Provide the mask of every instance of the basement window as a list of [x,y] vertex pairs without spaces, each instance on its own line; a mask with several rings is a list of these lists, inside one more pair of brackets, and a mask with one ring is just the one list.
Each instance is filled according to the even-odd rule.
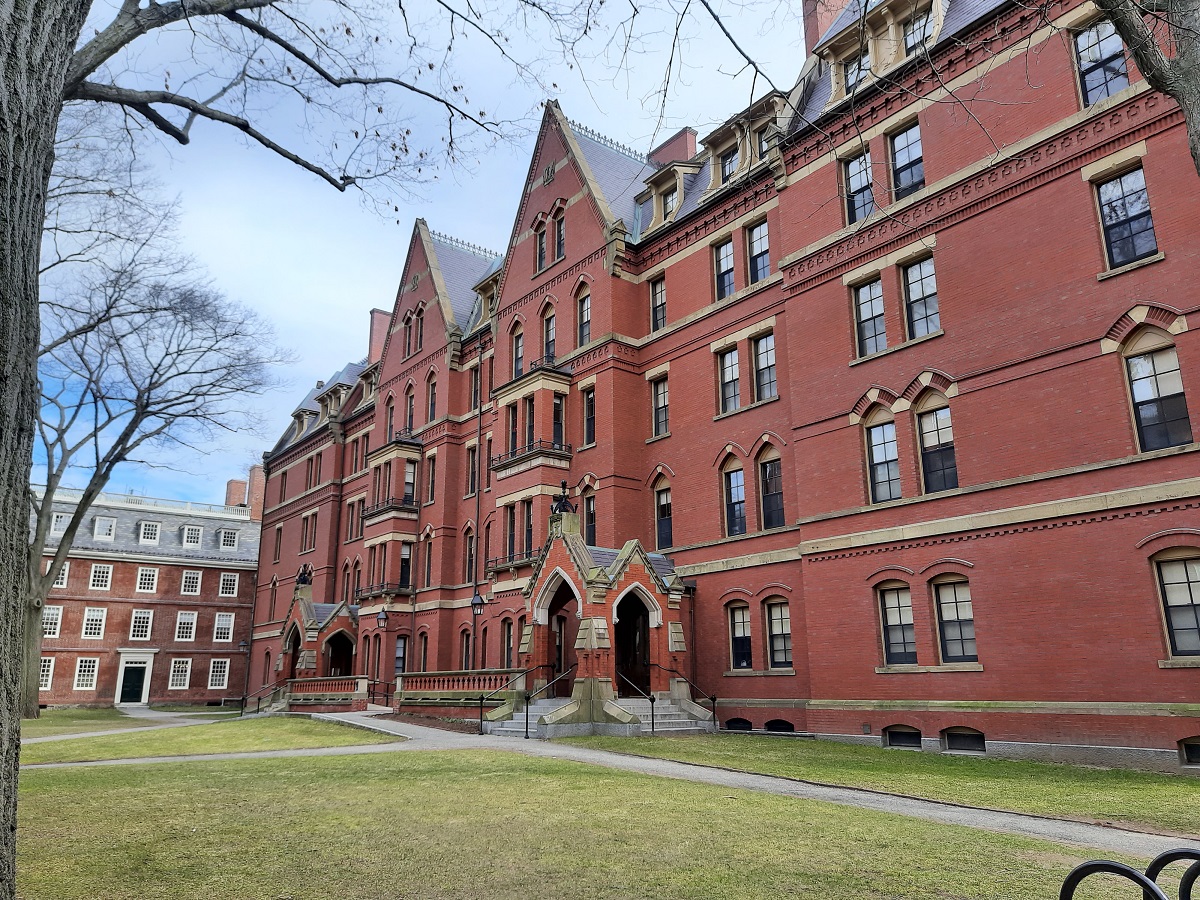
[[922,735],[919,730],[909,726],[897,725],[884,729],[883,735],[884,745],[889,748],[921,750],[922,745]]
[[944,730],[942,734],[943,740],[943,747],[946,752],[975,753],[986,753],[985,735],[981,732],[970,728],[957,727]]
[[1180,741],[1179,745],[1182,764],[1186,766],[1196,766],[1200,767],[1200,735]]

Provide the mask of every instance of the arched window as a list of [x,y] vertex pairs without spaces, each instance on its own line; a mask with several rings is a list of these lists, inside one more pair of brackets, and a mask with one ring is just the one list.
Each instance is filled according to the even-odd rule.
[[763,529],[782,527],[786,524],[783,501],[782,463],[778,451],[772,446],[768,445],[759,456],[758,463],[761,523]]
[[673,546],[673,517],[671,487],[669,482],[664,478],[660,478],[655,482],[654,491],[654,514],[657,549],[662,550],[667,549]]
[[543,356],[547,365],[552,365],[555,358],[555,344],[556,340],[555,333],[555,316],[553,308],[548,306],[543,318]]
[[1191,443],[1193,438],[1176,348],[1169,334],[1161,329],[1147,326],[1135,333],[1122,349],[1133,405],[1133,412],[1140,450],[1144,452]]
[[1187,766],[1200,766],[1200,735],[1183,739],[1179,743],[1180,760],[1182,765]]
[[413,350],[413,320],[411,315],[405,317],[404,322],[404,354],[406,358],[412,354]]
[[487,660],[488,630],[487,626],[483,626],[480,632],[480,636],[477,650],[478,656],[478,667],[481,669],[487,669]]
[[892,725],[883,729],[883,742],[886,747],[894,748],[920,750],[922,745],[922,735],[921,731],[911,726],[903,725]]
[[348,561],[343,567],[342,578],[342,601],[348,603],[351,599],[351,572]]
[[513,620],[510,618],[504,618],[501,623],[501,664],[503,668],[508,669],[513,668],[514,653],[514,639]]
[[437,392],[437,384],[436,379],[432,378],[427,382],[427,422],[431,422],[437,418],[437,402],[436,398]]
[[370,640],[370,636],[363,636],[362,643],[362,650],[360,654],[360,659],[362,666],[362,674],[370,678],[370,660],[371,662]]
[[389,397],[386,409],[386,440],[391,441],[395,434],[395,408],[393,399]]
[[583,522],[585,544],[596,547],[596,498],[589,488],[582,496]]
[[415,349],[419,351],[423,345],[423,339],[424,317],[423,308],[417,310],[415,320]]
[[795,727],[793,723],[789,721],[780,719],[773,719],[766,722],[765,726],[765,730],[769,732],[784,733],[791,733],[795,732]]
[[419,640],[420,666],[420,671],[424,672],[428,671],[428,633],[422,633]]
[[729,638],[730,642],[730,661],[732,670],[753,669],[753,659],[751,635],[750,610],[748,604],[741,602],[728,605]]
[[930,493],[957,488],[958,481],[951,414],[947,399],[939,393],[928,390],[914,407],[920,442],[922,476],[925,492]]
[[937,578],[932,585],[938,617],[939,637],[943,662],[974,662],[978,660],[970,585],[964,577],[954,575]]
[[723,494],[725,510],[724,522],[726,536],[744,535],[747,529],[745,501],[745,487],[744,472],[739,461],[731,456],[723,466],[721,472]]
[[872,413],[864,420],[868,462],[870,501],[876,503],[900,498],[902,494],[898,461],[898,449],[895,425],[891,412],[880,406],[876,406]]
[[361,564],[356,560],[353,571],[353,580],[354,596],[357,599],[361,586],[361,577],[362,575]]
[[752,723],[744,718],[737,717],[728,719],[725,723],[725,728],[730,731],[748,731],[752,730]]
[[546,267],[547,261],[546,230],[544,221],[535,229],[535,252],[536,256],[535,263],[537,272],[541,271]]
[[1163,605],[1165,623],[1171,654],[1177,657],[1200,657],[1200,548],[1190,547],[1180,547],[1163,551],[1154,557]]
[[273,576],[270,585],[270,593],[269,598],[270,610],[269,614],[272,621],[276,619],[277,611],[276,607],[278,591],[278,584],[277,577]]
[[512,379],[520,378],[524,371],[524,343],[523,332],[519,327],[513,331],[511,339],[512,367]]
[[459,644],[460,648],[460,670],[468,670],[472,668],[471,651],[471,635],[470,631],[464,628],[460,633],[460,640]]
[[578,346],[582,346],[591,341],[591,312],[590,291],[585,288],[577,299],[577,316]]
[[943,750],[947,752],[970,753],[986,753],[986,742],[984,733],[972,728],[956,726],[944,729],[941,733],[942,744]]
[[553,218],[554,230],[554,240],[555,260],[560,260],[564,258],[565,254],[565,213],[561,211]]
[[876,591],[881,613],[885,663],[890,665],[917,664],[913,610],[909,585],[899,581],[887,581],[877,586]]
[[475,559],[476,553],[475,535],[469,527],[465,532],[464,537],[464,582],[469,582],[474,583],[476,579]]
[[411,433],[415,426],[415,395],[411,386],[406,390],[405,397],[405,428]]

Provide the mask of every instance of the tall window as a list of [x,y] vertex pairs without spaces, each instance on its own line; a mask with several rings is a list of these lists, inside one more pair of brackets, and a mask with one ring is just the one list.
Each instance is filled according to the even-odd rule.
[[845,174],[848,222],[853,223],[868,217],[875,209],[872,190],[871,166],[869,153],[864,153],[845,162]]
[[1200,558],[1166,560],[1157,563],[1166,620],[1172,654],[1176,656],[1200,656]]
[[476,410],[480,407],[481,377],[480,365],[477,365],[470,370],[470,410]]
[[880,502],[900,498],[901,488],[898,461],[898,449],[894,422],[886,422],[867,428],[867,435],[871,498],[872,502]]
[[[415,427],[415,394],[411,388],[406,392],[405,403],[405,427],[411,432]],[[364,467],[366,463],[366,448],[364,445]]]
[[1104,236],[1110,266],[1115,268],[1153,255],[1158,251],[1143,170],[1139,167],[1119,177],[1097,185]]
[[669,402],[668,381],[666,377],[651,382],[653,417],[653,436],[659,436],[669,433]]
[[676,209],[678,198],[678,188],[673,186],[667,189],[662,195],[662,215],[664,220],[669,218]]
[[400,551],[399,586],[405,588],[412,586],[412,548],[413,546],[411,542],[402,542]]
[[501,663],[503,668],[508,669],[513,667],[513,621],[510,619],[504,619],[501,624]]
[[940,638],[943,662],[972,662],[978,660],[972,607],[969,584],[965,581],[946,582],[934,585],[938,613]]
[[85,611],[81,637],[85,639],[103,639],[107,612],[106,608],[97,608],[87,607]]
[[84,657],[78,657],[73,685],[73,690],[95,690],[97,683],[98,667],[99,659],[95,657],[88,658]]
[[760,402],[777,396],[777,389],[775,355],[775,346],[773,332],[755,339],[752,343],[754,366],[755,401]]
[[468,531],[465,537],[464,545],[464,582],[474,582],[475,578],[475,555],[476,551],[474,534]]
[[524,537],[524,541],[523,548],[526,556],[531,556],[534,549],[533,526],[533,504],[532,500],[524,500],[522,503],[522,513]]
[[197,613],[193,611],[181,611],[177,613],[177,619],[174,639],[177,641],[190,642],[195,640],[197,617]]
[[564,426],[565,418],[565,395],[556,393],[553,398],[552,405],[552,439],[554,448],[561,448],[565,446]]
[[403,494],[403,503],[411,505],[416,505],[416,489],[417,467],[416,461],[410,460],[405,461],[405,468]]
[[51,689],[53,682],[53,678],[55,657],[40,657],[39,686],[39,691],[47,691]]
[[427,471],[427,502],[432,503],[436,500],[436,470],[437,456],[429,456],[426,461]]
[[910,127],[892,136],[891,141],[892,152],[893,188],[895,199],[899,200],[923,188],[925,184],[921,138],[918,123],[913,123]]
[[466,492],[467,496],[476,494],[477,478],[477,447],[469,447],[467,450],[467,463]]
[[64,588],[67,586],[70,569],[70,560],[64,560],[51,586],[53,588]]
[[1172,346],[1131,357],[1126,359],[1139,442],[1142,452],[1190,443],[1192,435],[1176,350]]
[[412,340],[413,332],[411,316],[406,316],[404,320],[404,342],[405,348],[404,353],[405,359],[412,354]]
[[665,278],[658,278],[651,282],[650,289],[651,331],[660,330],[666,326],[667,318],[665,286]]
[[565,254],[565,216],[561,214],[554,219],[555,239],[555,259],[560,260],[564,258]]
[[555,317],[554,313],[550,312],[543,320],[543,354],[547,363],[552,363],[555,358],[556,351],[555,344],[556,344]]
[[1122,90],[1129,84],[1127,67],[1123,43],[1111,22],[1101,21],[1074,36],[1082,97],[1085,106],[1089,106]]
[[530,447],[535,443],[535,403],[533,397],[527,397],[524,402],[525,436],[525,446]]
[[734,670],[752,668],[752,652],[750,628],[750,616],[748,606],[740,605],[729,607],[731,654],[731,665]]
[[760,462],[760,483],[762,510],[762,528],[781,528],[785,523],[783,503],[782,473],[781,460],[777,458]]
[[735,291],[733,241],[729,240],[717,245],[714,249],[714,260],[716,276],[716,298],[720,300],[732,295]]
[[744,472],[740,467],[723,472],[726,513],[726,532],[727,536],[746,534]]
[[793,663],[789,608],[787,603],[772,603],[767,606],[767,614],[770,660],[770,668],[791,668]]
[[885,661],[889,664],[915,664],[917,659],[910,589],[906,586],[879,588],[878,595],[881,609],[884,639]]
[[45,605],[42,609],[42,614],[41,619],[43,631],[43,638],[58,638],[60,634],[63,607],[56,605]]
[[427,588],[432,586],[433,562],[433,540],[430,536],[425,542],[424,571],[424,583]]
[[577,304],[578,344],[580,347],[591,341],[591,334],[590,293],[585,293],[579,297]]
[[210,690],[217,689],[223,690],[228,688],[229,660],[222,658],[210,660],[210,668],[208,680],[208,687]]
[[720,413],[732,412],[740,407],[740,396],[738,350],[734,348],[718,354],[718,364],[720,384]]
[[590,546],[596,546],[596,499],[594,494],[588,493],[583,497],[584,521],[584,531],[585,543]]
[[877,279],[854,288],[859,356],[867,356],[887,348],[887,339],[881,279]]
[[958,485],[951,414],[948,406],[918,414],[918,424],[920,435],[922,468],[925,491],[929,493],[956,488]]
[[748,231],[749,269],[750,282],[755,283],[767,277],[770,273],[770,259],[767,224],[765,221],[751,227]]
[[506,515],[506,542],[507,540],[506,553],[508,559],[512,559],[516,557],[517,536],[516,538],[517,529],[516,508],[515,504],[511,504],[505,507]]
[[662,550],[673,547],[672,506],[671,488],[668,486],[658,488],[655,492],[655,510],[657,549]]
[[148,593],[152,593],[156,592],[159,572],[158,568],[152,567],[139,567],[137,571],[137,576],[135,588],[136,592]]
[[720,172],[720,180],[723,185],[730,180],[737,170],[739,162],[739,151],[736,145],[721,154],[719,158]]
[[153,617],[153,610],[140,610],[136,609],[132,611],[129,638],[130,640],[145,641],[150,639]]
[[233,636],[234,628],[235,614],[231,613],[217,613],[214,622],[213,642],[231,642]]
[[[395,434],[394,422],[395,412],[394,403],[389,399],[386,409],[385,419],[386,429],[386,440],[391,441]],[[310,459],[309,461],[307,489],[312,487],[312,464]]]
[[940,328],[940,319],[936,280],[932,257],[903,268],[906,302],[906,314],[910,338],[921,337],[934,332]]
[[546,267],[547,258],[546,235],[544,225],[536,231],[536,270],[540,272]]
[[406,672],[407,651],[408,639],[408,635],[399,635],[396,640],[394,656],[394,665],[393,674],[400,675]]
[[109,591],[111,584],[113,568],[111,564],[97,564],[92,564],[89,582],[89,589],[94,590]]
[[168,687],[169,690],[180,690],[187,689],[190,685],[191,658],[172,659]]
[[595,422],[595,390],[590,388],[583,391],[583,444],[588,445],[594,444],[596,439]]
[[423,345],[424,315],[423,307],[416,311],[415,320],[415,350],[421,350]]
[[436,399],[437,391],[437,385],[436,380],[429,380],[427,387],[427,410],[428,414],[427,421],[433,421],[437,415],[437,403]]
[[512,378],[519,378],[523,373],[524,369],[523,348],[523,334],[520,330],[513,334],[512,341]]
[[507,449],[511,452],[516,450],[518,445],[518,406],[514,403],[507,406],[507,426],[508,445]]

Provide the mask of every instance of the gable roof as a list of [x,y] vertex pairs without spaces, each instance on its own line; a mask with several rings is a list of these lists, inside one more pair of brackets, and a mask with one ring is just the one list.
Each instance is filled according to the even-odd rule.
[[564,119],[565,124],[571,131],[578,147],[591,171],[592,178],[606,200],[613,219],[622,219],[628,227],[633,225],[636,209],[635,196],[644,190],[645,179],[658,169],[643,156],[577,123]]
[[473,288],[500,263],[501,255],[450,236],[429,231],[429,244],[441,274],[444,289],[453,320],[464,335],[469,333],[477,326],[480,313],[480,304]]

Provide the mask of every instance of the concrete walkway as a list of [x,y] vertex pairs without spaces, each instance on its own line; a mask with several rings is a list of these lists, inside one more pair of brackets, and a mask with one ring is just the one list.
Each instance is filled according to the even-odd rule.
[[31,769],[241,759],[330,756],[398,752],[452,750],[487,750],[513,752],[544,758],[565,760],[636,773],[839,804],[937,822],[1091,848],[1109,853],[1149,858],[1167,850],[1185,846],[1200,847],[1200,841],[1025,814],[1013,813],[918,799],[867,790],[840,787],[658,759],[640,757],[530,739],[464,734],[380,719],[365,713],[313,714],[312,719],[351,725],[397,736],[402,742],[360,746],[132,759],[78,763],[39,764],[21,767]]
[[86,732],[76,732],[27,738],[22,739],[22,746],[47,742],[155,730],[213,723],[236,717],[230,714],[218,715],[202,712],[170,712],[150,709],[149,707],[119,707],[120,713],[131,719],[155,722],[150,725],[135,725],[127,727],[118,727]]

